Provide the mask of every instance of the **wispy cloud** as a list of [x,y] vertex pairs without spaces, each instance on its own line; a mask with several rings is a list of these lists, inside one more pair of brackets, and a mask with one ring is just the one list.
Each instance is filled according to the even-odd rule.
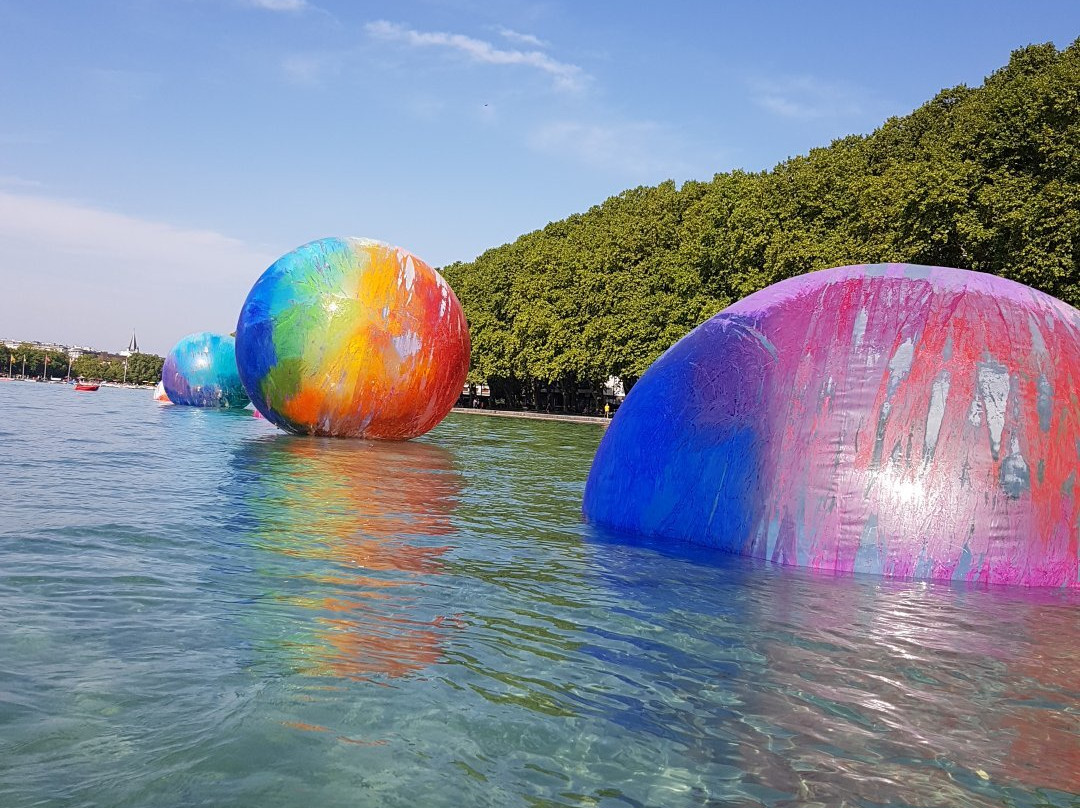
[[677,136],[666,127],[653,122],[630,122],[614,124],[601,124],[563,121],[544,125],[529,137],[529,144],[537,150],[569,158],[592,168],[617,173],[633,181],[652,181],[669,177],[685,176],[690,167],[682,158],[668,156],[683,152]]
[[171,265],[189,265],[196,253],[205,258],[204,252],[221,251],[224,260],[244,256],[250,259],[254,254],[244,242],[209,230],[192,229],[130,216],[74,202],[42,196],[0,191],[0,233],[5,239],[46,241],[61,249],[82,254],[117,255]]
[[103,329],[129,329],[135,321],[150,350],[164,351],[181,335],[206,328],[230,331],[249,287],[276,256],[215,231],[195,229],[144,219],[62,199],[0,190],[0,274],[18,281],[19,295],[0,295],[0,322],[14,333],[5,336],[62,339],[110,347]]
[[311,7],[307,0],[243,0],[245,5],[270,11],[281,12],[297,12],[302,11]]
[[391,22],[381,20],[365,24],[365,30],[369,35],[382,40],[402,42],[413,47],[438,47],[455,51],[476,62],[497,65],[516,65],[529,67],[550,75],[559,89],[568,90],[581,90],[587,78],[583,70],[575,65],[557,61],[541,51],[508,50],[499,48],[489,42],[462,35],[442,32],[422,32]]
[[504,27],[500,27],[497,32],[504,38],[510,41],[532,46],[538,48],[546,48],[547,44],[534,35],[515,31]]
[[851,85],[827,82],[811,76],[799,76],[780,79],[754,79],[749,82],[755,104],[779,116],[796,119],[809,119],[858,116],[864,112],[864,105],[859,90]]

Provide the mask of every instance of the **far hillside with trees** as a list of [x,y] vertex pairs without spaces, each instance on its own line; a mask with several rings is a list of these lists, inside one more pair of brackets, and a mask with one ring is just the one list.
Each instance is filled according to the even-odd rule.
[[1080,40],[1060,52],[1051,43],[1023,48],[978,88],[960,86],[945,90],[908,116],[891,119],[870,135],[853,135],[759,173],[736,171],[716,175],[711,181],[636,188],[481,255],[473,262],[452,264],[441,270],[459,296],[469,320],[473,344],[471,382],[489,382],[493,399],[511,407],[596,411],[603,381],[617,375],[629,387],[664,350],[700,323],[733,302],[776,281],[821,268],[851,264],[901,262],[958,267],[993,273],[1028,284],[1078,307],[1080,297]]

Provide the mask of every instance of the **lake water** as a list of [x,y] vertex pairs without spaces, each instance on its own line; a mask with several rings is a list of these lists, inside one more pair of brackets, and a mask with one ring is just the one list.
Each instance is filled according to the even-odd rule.
[[684,548],[668,548],[597,534],[580,521],[580,495],[601,427],[455,414],[424,438],[402,445],[289,437],[249,414],[157,406],[146,391],[109,388],[82,394],[60,385],[2,382],[0,403],[0,806],[259,806],[745,806],[832,805],[993,806],[1080,805],[1080,607],[1076,594],[837,578]]

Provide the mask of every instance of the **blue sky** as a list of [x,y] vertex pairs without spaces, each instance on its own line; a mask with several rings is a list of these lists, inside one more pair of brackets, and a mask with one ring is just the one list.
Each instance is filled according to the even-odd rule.
[[906,114],[945,86],[977,85],[1019,46],[1050,41],[1063,48],[1080,35],[1080,3],[1073,2],[725,2],[471,2],[336,2],[326,0],[0,0],[0,337],[51,340],[117,350],[136,328],[144,349],[164,353],[184,334],[201,330],[231,331],[247,290],[269,262],[304,242],[328,235],[361,235],[404,246],[435,266],[466,259],[636,185],[701,178],[736,168],[760,170],[849,133],[869,133],[890,116]]

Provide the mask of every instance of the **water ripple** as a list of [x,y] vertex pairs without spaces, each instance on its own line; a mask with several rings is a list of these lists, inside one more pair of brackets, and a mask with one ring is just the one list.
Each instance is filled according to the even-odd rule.
[[0,448],[5,484],[0,516],[0,806],[257,806],[686,806],[755,805],[1060,806],[1080,804],[1080,694],[1075,675],[1080,649],[1075,595],[828,576],[592,531],[580,522],[583,478],[601,433],[596,426],[454,416],[423,439],[399,445],[291,438],[249,415],[154,406],[145,392],[104,388],[93,396],[74,396],[63,386],[9,384],[0,389],[6,434]]

